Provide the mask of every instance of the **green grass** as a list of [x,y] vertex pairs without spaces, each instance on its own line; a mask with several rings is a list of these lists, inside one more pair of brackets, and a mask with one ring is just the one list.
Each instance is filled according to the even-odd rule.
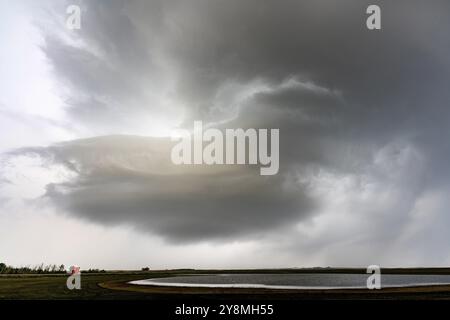
[[129,281],[154,277],[165,276],[171,275],[171,273],[155,272],[109,272],[98,274],[81,274],[81,290],[71,290],[67,289],[66,284],[67,275],[0,275],[0,299],[143,299],[145,295],[138,292],[131,292],[111,290],[102,288],[97,284],[108,281]]

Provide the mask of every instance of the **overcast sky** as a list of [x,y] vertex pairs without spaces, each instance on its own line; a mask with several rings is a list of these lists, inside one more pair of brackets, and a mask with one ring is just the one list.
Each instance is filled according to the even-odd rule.
[[[0,1],[0,260],[15,266],[41,263],[77,264],[84,268],[101,268],[252,267],[363,266],[441,266],[450,264],[450,143],[450,3],[446,1],[227,0],[75,1]],[[178,128],[192,128],[194,119],[217,128],[280,128],[280,169],[277,175],[261,176],[257,167],[244,165],[224,166],[174,166],[170,160],[171,132]],[[381,6],[381,30],[366,29],[366,9],[371,3]],[[66,8],[73,3],[81,7],[81,30],[66,29]]]

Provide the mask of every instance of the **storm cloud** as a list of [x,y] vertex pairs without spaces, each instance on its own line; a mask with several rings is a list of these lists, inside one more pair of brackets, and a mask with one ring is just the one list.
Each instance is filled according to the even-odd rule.
[[[91,138],[68,141],[45,147],[26,146],[10,152],[8,156],[37,155],[52,165],[62,165],[75,174],[71,180],[47,184],[45,198],[60,211],[104,225],[125,224],[174,242],[219,241],[286,236],[287,248],[309,252],[322,249],[331,243],[347,243],[347,250],[369,248],[381,251],[386,244],[422,238],[427,231],[416,229],[419,210],[429,210],[427,198],[449,191],[450,149],[446,137],[450,136],[450,92],[447,87],[450,82],[450,5],[448,1],[303,1],[212,1],[206,0],[184,1],[115,1],[75,1],[82,9],[82,29],[72,31],[54,27],[63,23],[66,4],[48,4],[48,9],[37,21],[44,39],[42,50],[59,82],[71,128]],[[193,120],[201,120],[209,126],[220,128],[280,128],[280,173],[272,177],[262,177],[254,166],[174,166],[169,159],[172,142],[167,133],[176,128],[192,128]],[[366,29],[366,7],[376,3],[382,8],[382,29],[373,31]],[[303,234],[299,229],[325,216],[324,228],[314,236]],[[447,221],[445,212],[439,209],[433,219]],[[348,224],[330,223],[342,215]],[[330,261],[342,261],[333,256]]]
[[73,141],[46,148],[27,148],[14,151],[9,156],[24,155],[38,156],[46,160],[47,165],[61,164],[74,173],[76,177],[65,182],[48,184],[44,198],[49,200],[61,210],[75,214],[83,218],[105,224],[130,224],[145,232],[151,231],[171,241],[189,241],[210,239],[229,240],[236,236],[245,237],[257,235],[269,230],[273,231],[294,221],[305,218],[313,206],[313,200],[306,196],[302,185],[294,182],[289,183],[279,176],[260,176],[258,168],[241,165],[226,165],[218,169],[213,166],[178,166],[171,163],[170,152],[174,143],[166,138],[147,138],[132,136],[109,136],[105,137]]

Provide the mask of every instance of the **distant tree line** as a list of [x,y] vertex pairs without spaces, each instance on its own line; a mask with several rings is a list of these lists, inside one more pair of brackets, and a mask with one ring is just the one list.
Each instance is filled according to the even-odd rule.
[[[9,266],[4,263],[0,263],[0,274],[63,274],[68,273],[63,263],[59,266],[55,264],[45,265],[42,263],[38,265],[32,267],[28,266],[24,267],[15,267]],[[80,270],[84,273],[95,273],[106,272],[105,270],[95,269],[89,269],[87,270]]]

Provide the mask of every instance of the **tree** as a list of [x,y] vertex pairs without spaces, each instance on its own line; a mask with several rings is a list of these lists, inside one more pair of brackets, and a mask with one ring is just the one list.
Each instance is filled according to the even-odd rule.
[[0,263],[0,273],[4,273],[2,272],[6,271],[7,266],[6,265],[5,263]]

